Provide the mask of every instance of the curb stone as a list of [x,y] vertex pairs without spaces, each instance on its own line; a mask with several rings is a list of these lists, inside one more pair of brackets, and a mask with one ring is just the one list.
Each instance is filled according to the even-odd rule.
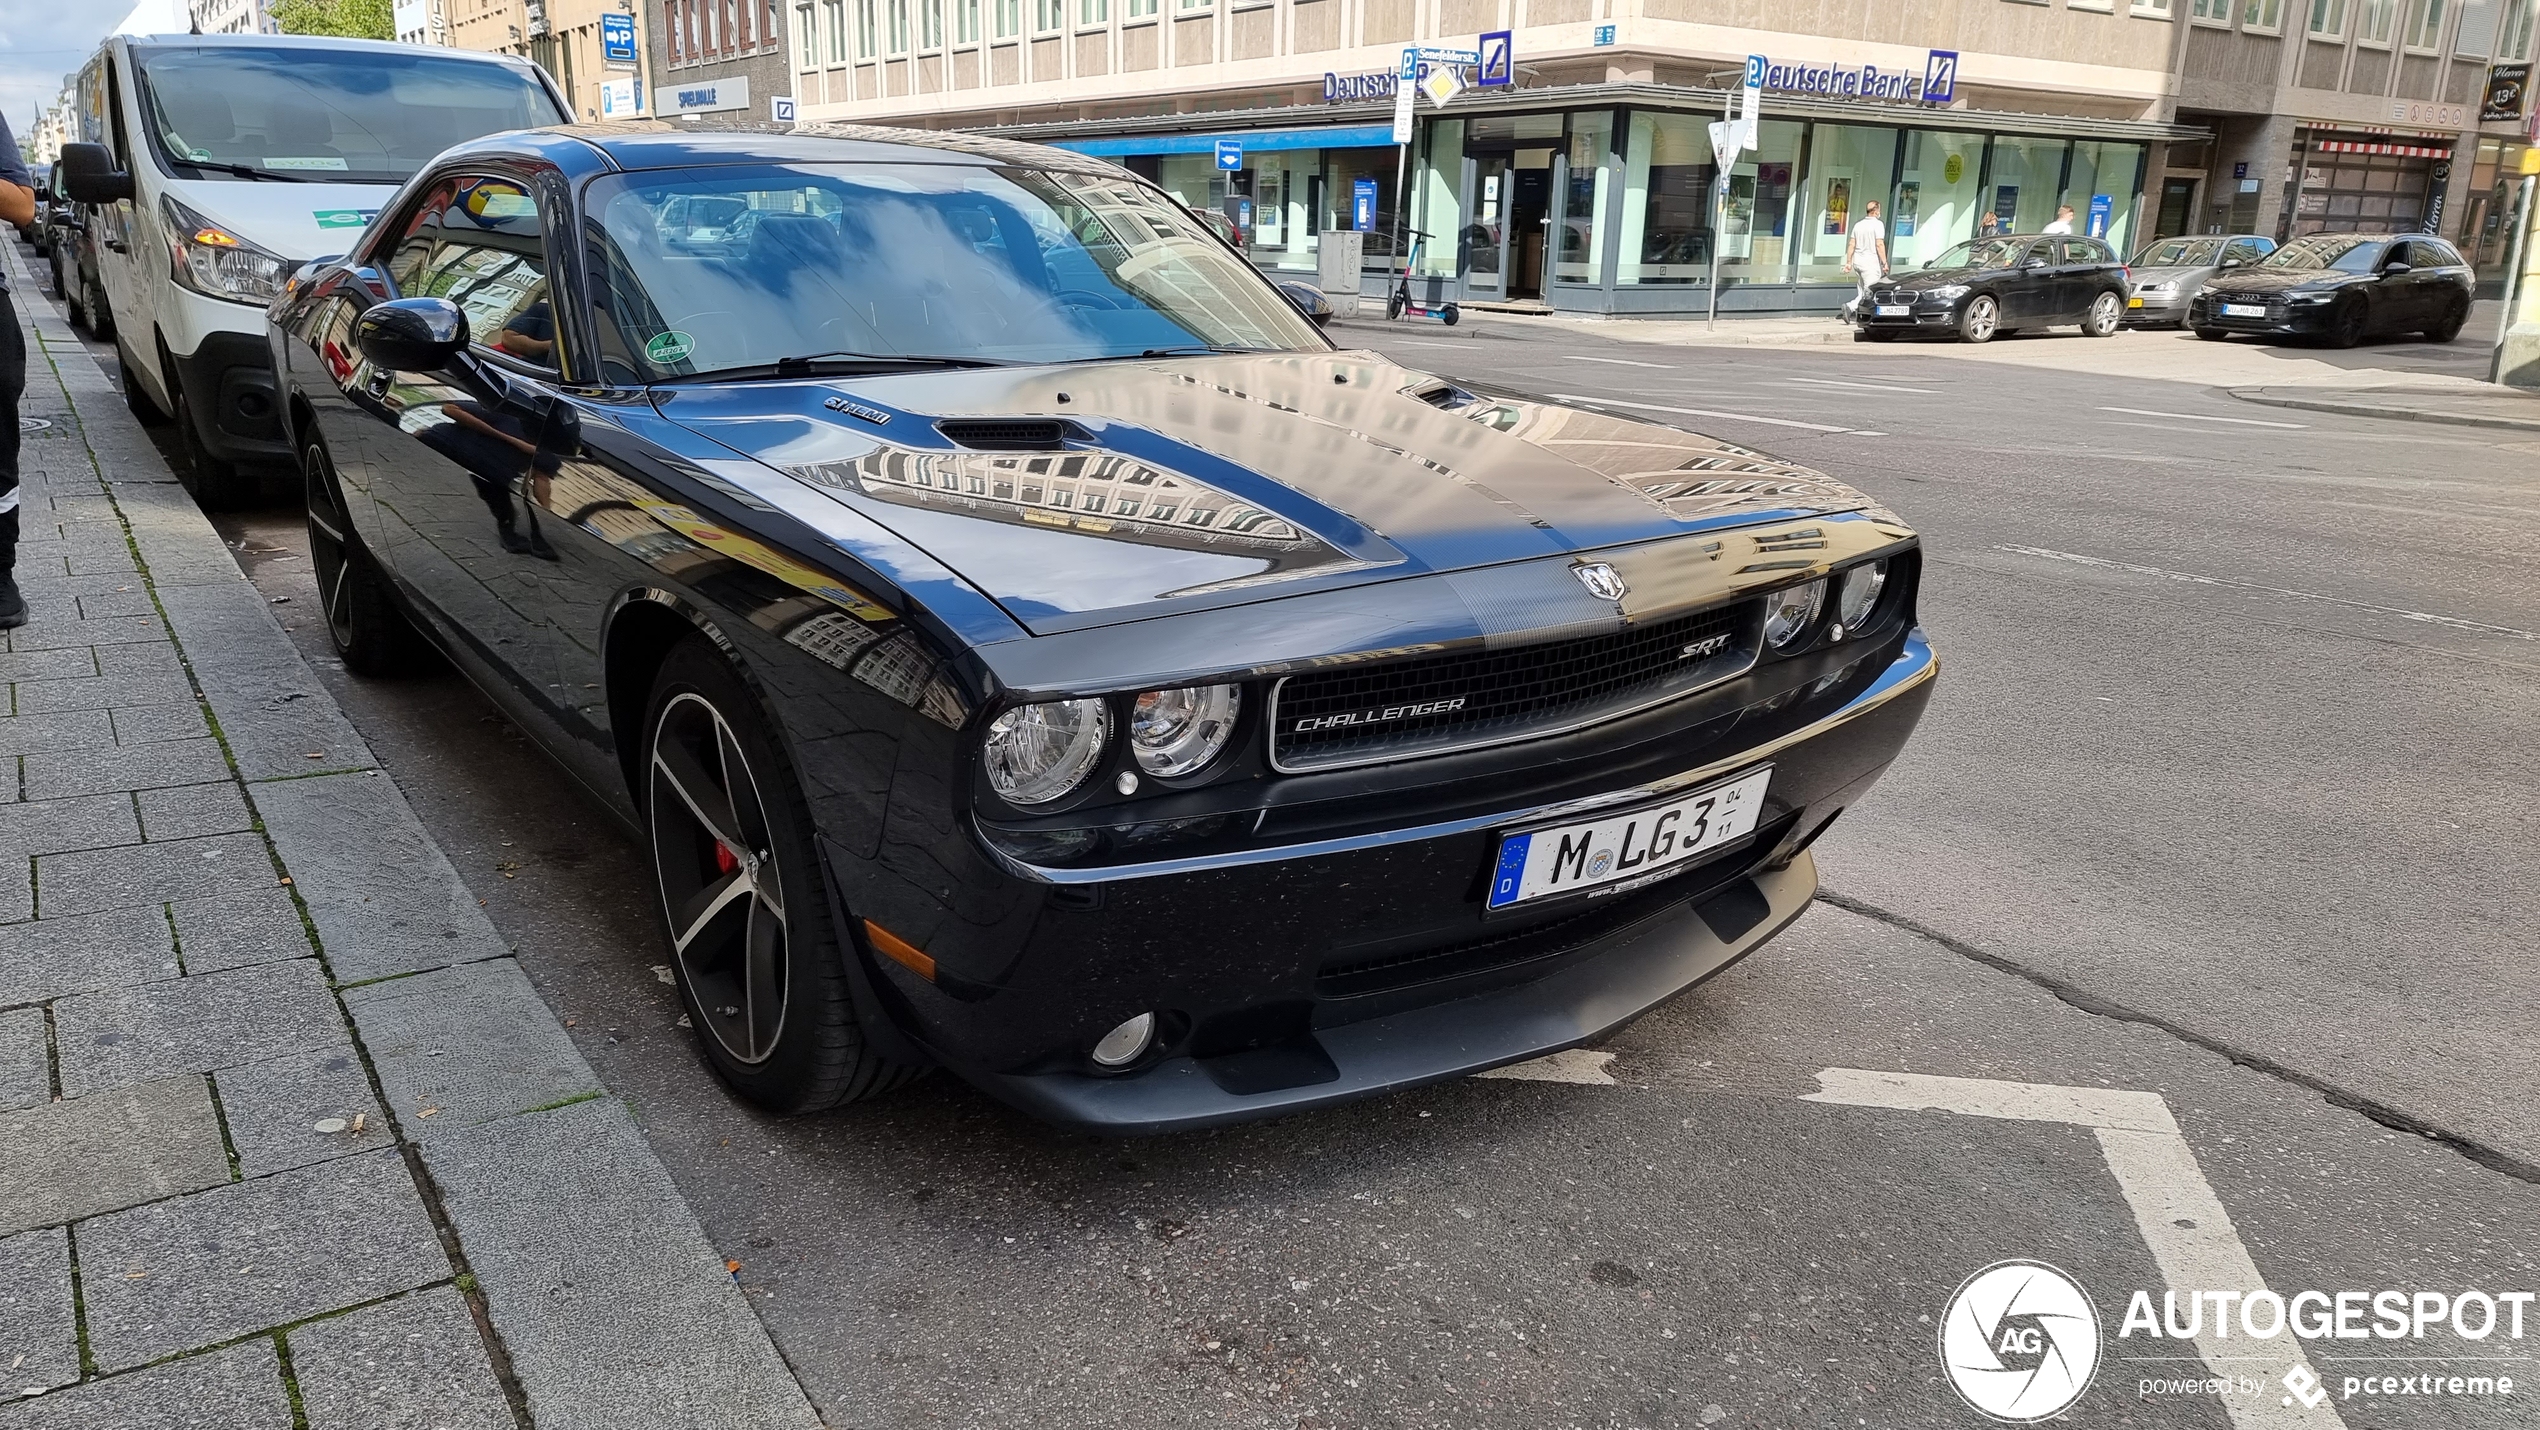
[[[26,411],[54,425],[29,437],[22,458],[29,528],[20,570],[36,615],[0,661],[0,681],[135,680],[137,691],[51,690],[72,703],[103,694],[122,743],[28,756],[45,773],[21,798],[108,796],[147,821],[198,819],[232,827],[217,798],[149,788],[238,784],[256,832],[79,830],[36,816],[23,838],[0,838],[0,857],[67,860],[64,870],[190,875],[180,898],[151,901],[92,878],[82,900],[164,910],[177,956],[197,928],[209,968],[141,966],[80,997],[92,1008],[207,1008],[193,979],[229,969],[298,986],[286,962],[305,959],[352,1041],[217,1050],[198,1028],[170,1092],[211,1097],[213,1160],[68,1231],[69,1275],[89,1277],[96,1313],[129,1298],[79,1269],[86,1239],[115,1244],[105,1228],[203,1224],[227,1235],[226,1208],[263,1205],[286,1184],[332,1185],[370,1165],[387,1171],[371,1197],[388,1223],[430,1224],[435,1249],[394,1278],[468,1311],[424,1318],[446,1335],[481,1330],[489,1344],[434,1348],[415,1390],[457,1376],[483,1423],[598,1430],[652,1423],[704,1427],[817,1426],[813,1409],[623,1103],[600,1096],[599,1082],[374,756],[320,684],[96,364],[28,281],[14,244],[0,243],[30,355]],[[366,1355],[364,1334],[315,1330],[382,1289],[313,1263],[261,1303],[208,1307],[196,1337],[154,1321],[153,1362],[0,1407],[0,1430],[71,1425],[288,1427],[296,1397],[366,1372],[327,1360],[331,1346]],[[359,1147],[399,1146],[402,1155],[364,1163],[318,1159],[291,1145],[305,1108],[364,1110],[386,1109]],[[129,1097],[111,1072],[87,1096],[46,1102],[8,1051],[0,1091],[78,1144],[95,1112]],[[217,723],[209,738],[161,745],[172,681]],[[48,1003],[0,1013],[0,1052],[55,1040]],[[187,832],[223,871],[218,882],[168,861]],[[450,1123],[427,1123],[413,1095],[451,1096]],[[122,1063],[161,1076],[158,1049]],[[571,1315],[555,1302],[560,1272],[574,1292]],[[41,1248],[44,1226],[0,1246]],[[0,1163],[30,1150],[0,1134]],[[25,920],[41,909],[0,907],[0,919]],[[0,923],[0,941],[42,925]],[[92,596],[99,620],[76,619]]]
[[2404,401],[2377,401],[2373,399],[2402,399],[2414,395],[2405,389],[2352,391],[2335,396],[2314,396],[2279,388],[2230,388],[2227,395],[2251,404],[2362,417],[2521,431],[2540,431],[2540,399],[2499,391],[2491,393],[2445,390],[2423,394],[2432,397],[2468,397],[2504,406],[2530,409],[2530,415],[2458,413],[2407,405]]

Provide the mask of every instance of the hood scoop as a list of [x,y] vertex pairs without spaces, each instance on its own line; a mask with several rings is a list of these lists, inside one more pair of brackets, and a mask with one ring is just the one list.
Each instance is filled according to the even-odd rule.
[[977,451],[1032,452],[1044,453],[1064,450],[1066,442],[1087,440],[1087,433],[1074,422],[1051,418],[947,418],[936,421],[936,431],[957,446]]

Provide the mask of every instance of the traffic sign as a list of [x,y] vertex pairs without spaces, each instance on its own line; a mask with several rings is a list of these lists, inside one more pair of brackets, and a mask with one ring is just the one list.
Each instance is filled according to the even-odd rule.
[[605,12],[600,15],[600,29],[604,63],[615,65],[633,65],[637,60],[637,47],[634,15],[622,12]]
[[1617,27],[1613,24],[1603,24],[1595,27],[1593,33],[1593,45],[1599,47],[1614,46],[1617,42]]
[[1241,139],[1220,138],[1214,142],[1215,165],[1218,170],[1233,171],[1243,169],[1243,145]]
[[1419,58],[1416,50],[1407,47],[1402,54],[1392,127],[1392,142],[1403,146],[1411,140],[1413,132],[1413,110],[1419,73]]
[[1479,45],[1480,58],[1476,83],[1479,87],[1513,86],[1513,32],[1504,30],[1481,35]]

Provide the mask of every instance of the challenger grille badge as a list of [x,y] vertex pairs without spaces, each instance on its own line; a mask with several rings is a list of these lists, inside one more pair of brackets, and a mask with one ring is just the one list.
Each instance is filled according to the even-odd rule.
[[1628,591],[1628,586],[1618,572],[1609,564],[1601,562],[1590,562],[1574,565],[1574,573],[1588,592],[1600,600],[1619,602]]

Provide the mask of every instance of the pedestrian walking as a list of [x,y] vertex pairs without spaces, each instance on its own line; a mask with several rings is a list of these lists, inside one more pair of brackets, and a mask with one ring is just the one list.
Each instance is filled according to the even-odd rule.
[[1856,320],[1868,302],[1871,288],[1883,278],[1889,266],[1885,228],[1880,217],[1881,209],[1879,201],[1871,200],[1864,204],[1863,217],[1853,225],[1848,239],[1846,265],[1856,276],[1856,296],[1847,309]]
[[[0,629],[24,624],[27,608],[14,580],[14,561],[20,526],[18,405],[24,388],[26,356],[24,342],[9,295],[6,266],[0,266]],[[33,180],[4,116],[0,116],[0,226],[30,223],[34,214]]]
[[2074,223],[2075,210],[2069,205],[2059,206],[2056,220],[2045,227],[2043,233],[2069,235],[2075,232]]

